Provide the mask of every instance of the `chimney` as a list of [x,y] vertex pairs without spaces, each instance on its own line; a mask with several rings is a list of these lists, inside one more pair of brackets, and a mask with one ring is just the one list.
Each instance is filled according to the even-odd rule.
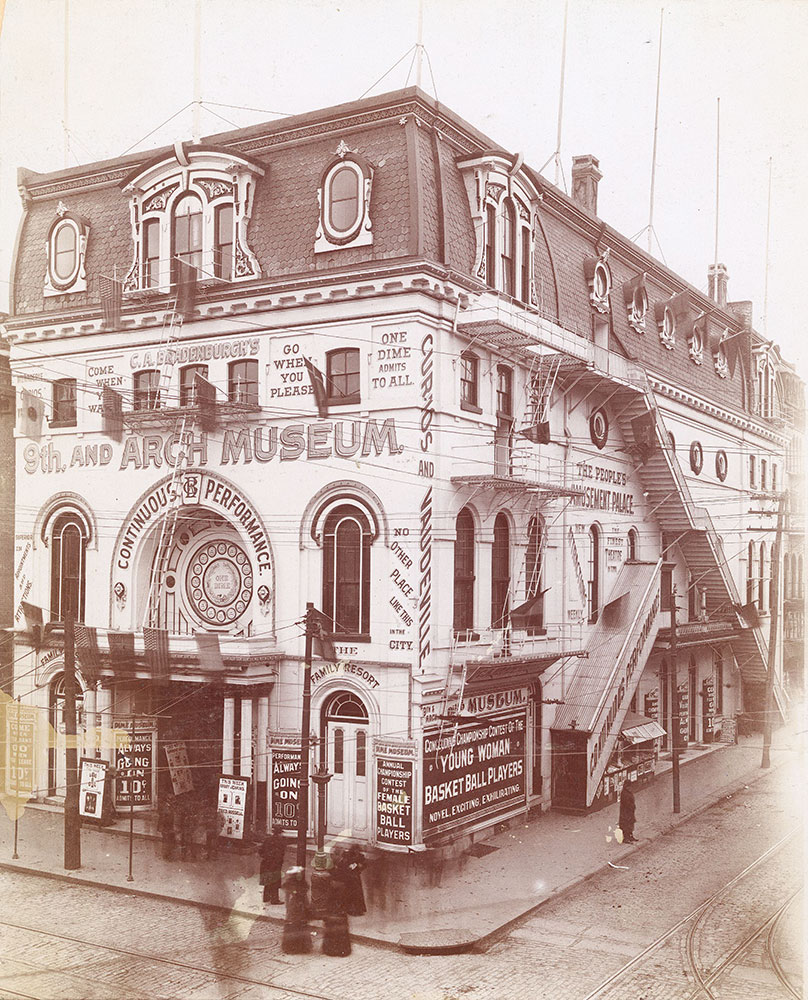
[[735,316],[742,326],[745,331],[751,331],[753,320],[753,301],[745,300],[740,301],[728,303],[728,308]]
[[714,301],[723,309],[727,308],[727,298],[728,274],[726,266],[721,263],[709,265],[708,272],[708,295]]
[[599,160],[591,154],[574,156],[572,162],[572,196],[573,200],[592,214],[597,216],[597,197],[598,183],[603,176],[599,168]]

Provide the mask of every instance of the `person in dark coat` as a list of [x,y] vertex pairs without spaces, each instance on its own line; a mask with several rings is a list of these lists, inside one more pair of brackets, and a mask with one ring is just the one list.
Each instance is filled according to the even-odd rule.
[[362,883],[361,873],[365,867],[365,860],[358,846],[351,846],[347,851],[341,852],[336,861],[337,870],[345,887],[344,909],[347,914],[353,916],[360,916],[366,913],[366,907]]
[[284,922],[281,943],[283,952],[289,954],[303,954],[311,952],[312,941],[308,923],[309,914],[306,899],[307,894],[304,869],[294,866],[287,870],[283,883],[286,906],[286,914]]
[[632,782],[627,779],[620,794],[619,821],[618,824],[623,834],[623,842],[630,843],[637,843],[634,833],[636,805]]
[[173,795],[166,794],[161,797],[158,807],[158,830],[161,836],[161,854],[164,860],[172,860],[176,842],[174,824],[174,804]]
[[263,888],[263,901],[277,905],[281,903],[279,892],[281,884],[283,859],[286,848],[286,841],[282,835],[282,826],[274,825],[270,834],[265,837],[260,848],[260,857],[259,880]]
[[326,913],[323,918],[322,954],[338,957],[347,957],[351,952],[351,945],[348,920],[346,909],[346,902],[348,890],[345,878],[344,854],[337,863],[331,873]]

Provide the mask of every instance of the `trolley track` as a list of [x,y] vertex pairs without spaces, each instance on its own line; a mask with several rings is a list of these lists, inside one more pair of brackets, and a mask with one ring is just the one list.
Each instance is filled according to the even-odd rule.
[[776,935],[784,917],[799,892],[795,892],[789,900],[783,905],[770,926],[765,942],[766,954],[770,964],[778,979],[785,989],[794,1000],[802,1000],[802,992],[795,988],[785,971],[776,948]]
[[708,898],[674,924],[586,996],[583,1000],[602,1000],[609,996],[623,996],[620,992],[609,992],[615,989],[633,972],[638,970],[644,961],[660,950],[686,928],[685,948],[692,975],[696,980],[697,988],[688,996],[688,1000],[704,1000],[705,995],[712,1000],[717,1000],[709,988],[712,983],[764,931],[770,930],[782,916],[799,890],[795,890],[784,903],[737,946],[732,951],[723,964],[709,973],[705,979],[700,972],[695,952],[697,932],[718,901],[798,836],[801,828],[795,828],[770,847],[740,872]]
[[[335,997],[287,986],[276,985],[265,979],[259,979],[219,969],[165,957],[148,952],[125,948],[3,920],[0,920],[0,926],[30,934],[109,953],[119,957],[167,966],[211,977],[216,981],[227,980],[272,991],[283,998],[291,996],[311,1000],[341,1000]],[[109,988],[111,984],[101,979],[81,975],[62,969],[57,969],[24,960],[19,962],[44,974],[75,978],[104,987]],[[8,988],[2,982],[3,976],[0,980],[0,996],[20,997],[26,1000],[43,1000],[41,995],[29,994]]]

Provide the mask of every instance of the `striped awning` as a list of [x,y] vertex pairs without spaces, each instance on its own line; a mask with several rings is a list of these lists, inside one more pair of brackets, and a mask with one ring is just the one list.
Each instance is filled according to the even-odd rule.
[[664,728],[655,720],[632,713],[628,713],[621,729],[621,735],[635,744],[662,737],[666,735]]

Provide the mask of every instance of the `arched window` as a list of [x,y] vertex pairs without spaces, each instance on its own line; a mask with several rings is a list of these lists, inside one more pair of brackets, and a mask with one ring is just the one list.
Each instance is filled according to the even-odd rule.
[[258,364],[257,360],[250,359],[231,362],[228,367],[228,401],[252,405],[258,405],[259,400],[258,387]]
[[543,569],[544,531],[544,524],[541,516],[532,516],[528,525],[527,544],[525,560],[526,599],[535,601],[526,620],[528,634],[533,635],[544,629]]
[[504,513],[499,513],[495,520],[492,552],[491,603],[491,628],[496,629],[502,629],[506,627],[508,619],[508,612],[510,581],[510,529],[508,519]]
[[56,516],[52,523],[50,534],[51,560],[51,585],[50,618],[54,621],[63,621],[68,615],[77,621],[83,621],[85,611],[86,557],[87,531],[85,523],[77,514],[69,511]]
[[513,419],[512,368],[500,364],[497,368],[496,399],[496,425],[494,439],[494,457],[495,475],[508,476],[512,471],[513,431]]
[[351,504],[343,504],[332,510],[325,521],[323,537],[323,611],[333,622],[333,631],[341,636],[368,637],[370,630],[370,560],[371,530],[366,514]]
[[589,623],[593,624],[597,622],[599,615],[600,553],[600,531],[597,525],[590,526],[589,535],[588,582],[587,592],[588,598],[588,606],[587,610]]
[[158,370],[147,369],[135,373],[133,377],[133,407],[135,411],[154,410],[160,408],[160,374]]
[[630,561],[636,561],[638,557],[638,534],[636,529],[632,528],[628,531],[627,541],[627,559]]
[[197,376],[207,380],[208,376],[208,365],[189,365],[182,368],[180,372],[180,407],[191,407],[197,405]]
[[505,199],[500,212],[500,222],[499,245],[501,261],[502,291],[506,294],[513,297],[515,293],[516,228],[515,223],[515,214],[513,204],[509,199]]
[[233,272],[234,222],[234,206],[230,204],[222,204],[215,209],[214,242],[214,275],[224,280],[230,280]]
[[496,288],[496,244],[497,214],[495,205],[488,203],[486,207],[486,234],[485,255],[486,281],[489,287]]
[[[190,266],[198,269],[202,267],[203,237],[203,217],[201,200],[195,195],[187,194],[179,199],[174,207],[173,222],[173,256],[178,261],[183,261]],[[178,281],[179,271],[174,267],[174,280]]]
[[352,231],[356,225],[359,217],[360,201],[360,174],[352,164],[344,164],[336,169],[329,178],[327,195],[328,203],[328,220],[330,229],[340,235],[344,235]]
[[474,522],[470,511],[464,507],[456,518],[456,531],[454,549],[454,603],[453,626],[456,633],[473,630],[474,616],[474,593],[475,535]]

